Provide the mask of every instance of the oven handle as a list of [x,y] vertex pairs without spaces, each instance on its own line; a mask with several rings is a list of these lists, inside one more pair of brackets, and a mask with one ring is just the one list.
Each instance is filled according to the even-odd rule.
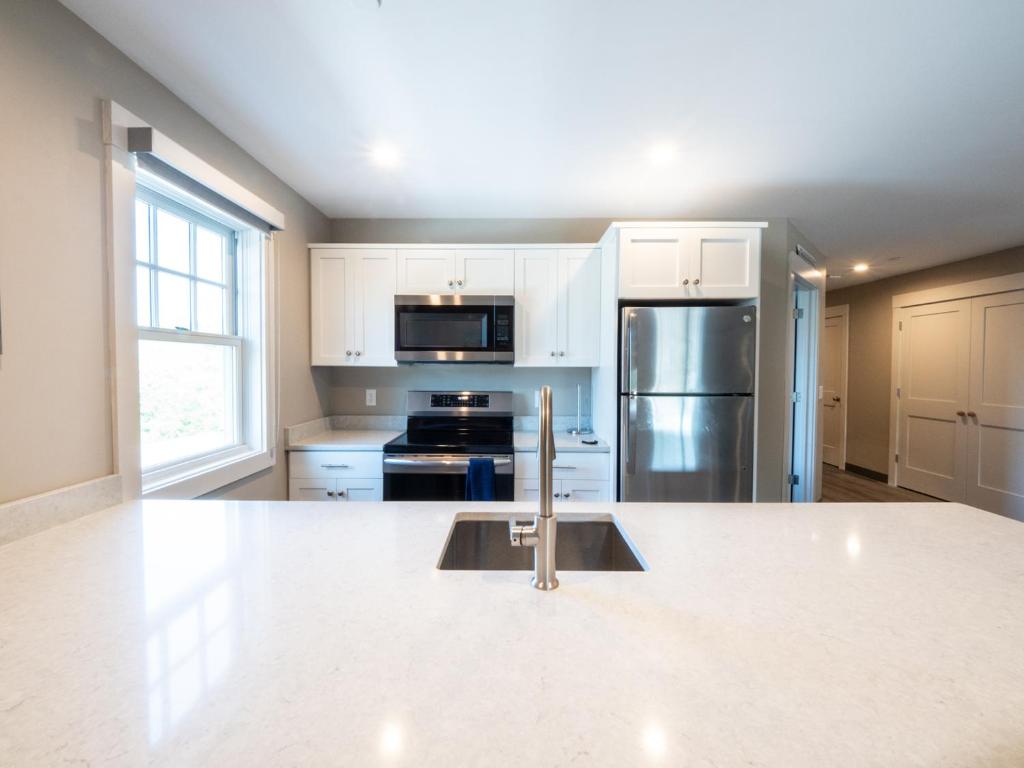
[[[470,460],[466,459],[407,458],[387,457],[383,459],[384,465],[395,466],[424,467],[464,467],[468,468]],[[495,467],[507,466],[511,464],[513,460],[506,458],[493,458]]]

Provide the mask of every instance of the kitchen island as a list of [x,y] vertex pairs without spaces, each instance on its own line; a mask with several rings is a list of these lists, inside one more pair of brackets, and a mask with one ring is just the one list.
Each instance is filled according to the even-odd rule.
[[572,513],[615,514],[650,569],[636,573],[560,572],[561,588],[548,594],[529,588],[529,572],[437,570],[436,565],[457,510],[533,512],[528,504],[196,502],[131,502],[0,548],[0,765],[367,765],[496,766],[549,765],[788,766],[1024,766],[1024,524],[956,504],[683,505],[579,505]]

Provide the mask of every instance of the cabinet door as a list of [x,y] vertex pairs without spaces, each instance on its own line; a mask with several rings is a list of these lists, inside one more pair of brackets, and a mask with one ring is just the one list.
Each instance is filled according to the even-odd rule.
[[976,298],[971,301],[970,393],[966,421],[968,433],[968,451],[965,503],[1024,521],[1024,342],[1024,290],[1007,293]]
[[399,249],[397,253],[398,276],[397,281],[397,293],[402,294],[451,294],[455,289],[454,273],[454,251],[441,249]]
[[313,365],[342,365],[352,361],[350,335],[351,309],[348,295],[353,279],[353,262],[347,251],[339,249],[311,249],[311,361]]
[[549,366],[557,364],[558,338],[558,251],[554,249],[526,249],[515,251],[515,366]]
[[382,479],[355,479],[339,480],[337,488],[338,499],[342,501],[363,502],[382,501]]
[[456,292],[469,295],[512,295],[514,290],[514,251],[507,249],[460,249],[455,251]]
[[[609,483],[600,481],[574,480],[561,480],[559,484],[560,500],[568,503],[581,502],[604,502],[609,500]],[[558,494],[555,500],[559,500]]]
[[760,230],[755,228],[710,228],[688,230],[689,267],[688,271],[690,296],[696,298],[756,298],[759,294]]
[[356,279],[349,294],[353,297],[353,357],[356,364],[367,366],[397,366],[394,351],[394,300],[396,281],[396,267],[395,252],[390,250],[368,249],[353,252],[352,258],[357,262]]
[[971,302],[967,299],[913,307],[904,310],[900,335],[900,390],[898,432],[898,485],[950,501],[963,501],[965,496],[966,452],[970,349]]
[[625,228],[620,231],[619,286],[620,298],[660,299],[689,298],[688,285],[684,285],[684,279],[688,284],[689,256],[687,246],[688,230],[681,228]]
[[514,501],[539,501],[539,481],[537,478],[527,479],[522,479],[518,478],[514,480]]
[[560,364],[587,367],[597,366],[599,362],[600,318],[601,249],[561,249],[558,256],[558,359]]
[[336,481],[332,479],[292,479],[289,483],[289,501],[334,501],[336,497]]

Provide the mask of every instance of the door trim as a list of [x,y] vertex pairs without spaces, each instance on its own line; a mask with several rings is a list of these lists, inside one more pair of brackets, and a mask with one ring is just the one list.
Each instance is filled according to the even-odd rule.
[[845,470],[847,453],[848,405],[849,338],[850,332],[850,319],[849,304],[825,307],[822,332],[824,333],[824,321],[831,317],[844,317],[844,329],[842,349],[842,370],[840,394],[842,405],[842,436],[838,469]]

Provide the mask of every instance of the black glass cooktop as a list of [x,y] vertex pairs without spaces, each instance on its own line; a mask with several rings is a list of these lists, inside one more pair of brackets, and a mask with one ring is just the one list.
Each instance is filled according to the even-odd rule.
[[386,453],[450,453],[454,454],[473,453],[500,454],[513,452],[512,421],[511,417],[409,417],[408,422],[408,431],[383,446]]

